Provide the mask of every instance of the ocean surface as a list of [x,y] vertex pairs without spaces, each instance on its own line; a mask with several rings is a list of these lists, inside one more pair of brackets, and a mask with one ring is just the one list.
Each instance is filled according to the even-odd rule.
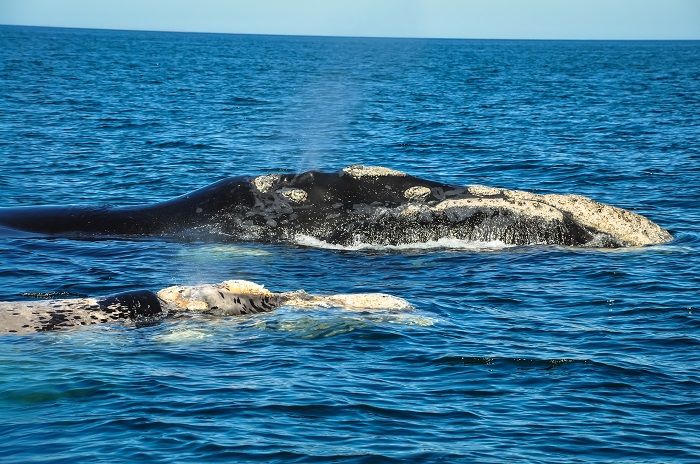
[[224,244],[158,239],[89,239],[0,237],[0,301],[99,295],[137,289],[248,278],[276,291],[302,289],[315,293],[380,291],[410,300],[416,311],[398,315],[286,309],[249,317],[171,321],[145,327],[95,326],[81,330],[0,338],[0,462],[295,462],[299,463],[466,462],[700,462],[700,42],[511,41],[326,38],[80,30],[2,26],[0,30],[0,206],[86,204],[137,205],[171,198],[229,176],[339,168],[356,163],[387,166],[426,178],[459,184],[483,184],[538,192],[577,193],[643,214],[673,232],[674,242],[663,246],[610,250],[504,246],[463,242],[390,249],[373,248],[329,249],[312,242],[298,245]]

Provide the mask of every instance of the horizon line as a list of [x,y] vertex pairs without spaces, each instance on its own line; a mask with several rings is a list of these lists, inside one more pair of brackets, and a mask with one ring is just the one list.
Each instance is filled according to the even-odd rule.
[[0,27],[15,27],[38,28],[83,30],[100,31],[131,32],[162,33],[187,34],[205,34],[251,36],[294,37],[339,38],[378,39],[403,39],[410,40],[414,39],[429,40],[462,40],[469,41],[479,40],[486,41],[490,40],[497,41],[574,41],[609,42],[613,41],[622,42],[698,42],[700,38],[693,39],[689,38],[589,38],[538,38],[474,37],[445,37],[401,36],[359,35],[336,35],[314,34],[275,33],[257,32],[233,32],[176,30],[162,29],[103,28],[95,27],[42,25],[36,24],[8,24],[0,23]]

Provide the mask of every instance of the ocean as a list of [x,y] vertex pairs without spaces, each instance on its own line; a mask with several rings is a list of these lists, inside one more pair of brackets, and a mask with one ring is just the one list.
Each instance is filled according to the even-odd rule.
[[381,165],[440,182],[489,185],[545,193],[577,193],[640,213],[671,231],[675,239],[668,245],[610,250],[536,246],[510,247],[459,242],[405,247],[328,247],[316,242],[295,244],[219,243],[153,238],[83,238],[0,236],[0,301],[104,295],[122,291],[246,279],[279,291],[302,289],[314,293],[385,292],[407,299],[416,309],[406,314],[354,313],[329,308],[310,312],[287,308],[261,315],[212,319],[194,318],[138,327],[103,325],[62,332],[0,338],[0,462],[299,462],[373,463],[378,462],[698,462],[700,458],[700,72],[700,42],[531,41],[338,38],[110,31],[0,26],[0,206],[88,204],[135,205],[169,199],[230,176],[317,170],[334,171],[351,164]]

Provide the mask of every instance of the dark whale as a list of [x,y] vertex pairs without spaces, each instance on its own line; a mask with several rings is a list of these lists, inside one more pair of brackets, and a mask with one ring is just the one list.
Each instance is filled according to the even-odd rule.
[[354,165],[332,173],[312,171],[296,174],[271,174],[255,177],[232,177],[171,200],[150,205],[123,207],[47,206],[0,208],[0,225],[6,235],[10,231],[58,235],[106,235],[161,236],[222,241],[298,242],[299,237],[310,237],[331,244],[345,246],[360,243],[383,245],[398,245],[452,239],[476,241],[496,241],[517,245],[544,244],[609,247],[636,246],[664,243],[673,239],[668,232],[642,216],[577,195],[539,195],[528,192],[481,186],[456,186],[423,179],[386,168]]

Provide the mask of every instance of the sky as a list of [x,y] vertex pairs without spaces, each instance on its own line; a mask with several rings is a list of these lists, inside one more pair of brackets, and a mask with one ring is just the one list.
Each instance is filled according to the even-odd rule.
[[336,36],[472,38],[542,39],[700,39],[700,0],[0,0],[0,24],[144,30]]

